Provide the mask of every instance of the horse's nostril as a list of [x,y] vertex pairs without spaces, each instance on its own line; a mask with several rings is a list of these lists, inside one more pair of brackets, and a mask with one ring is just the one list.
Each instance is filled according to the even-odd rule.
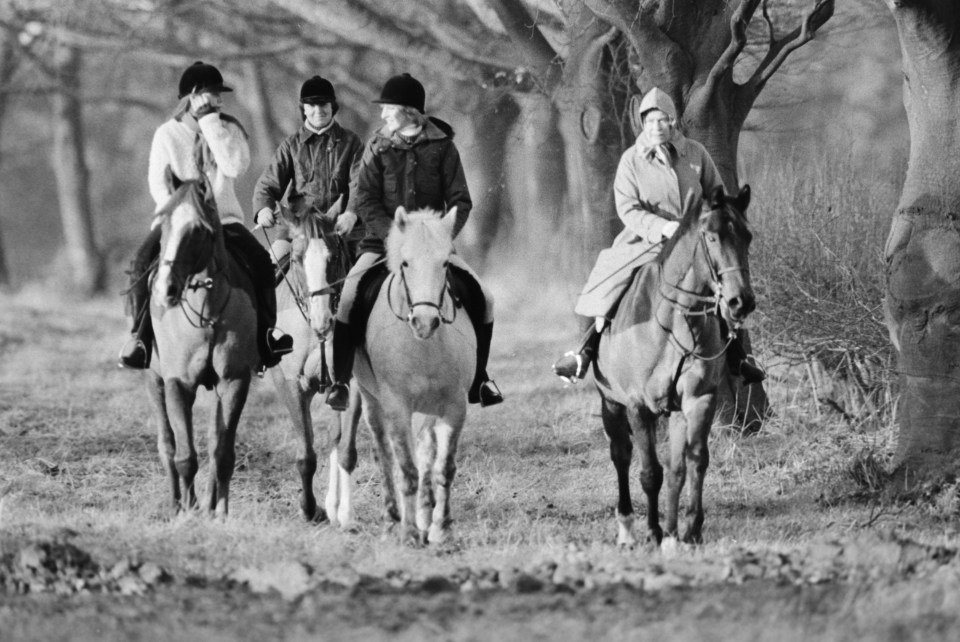
[[433,318],[432,320],[431,318],[430,328],[431,330],[435,330],[439,327],[440,321],[438,318]]

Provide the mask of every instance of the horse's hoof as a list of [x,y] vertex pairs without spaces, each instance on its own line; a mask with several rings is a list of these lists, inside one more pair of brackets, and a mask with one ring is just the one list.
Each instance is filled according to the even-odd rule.
[[306,521],[312,524],[320,524],[328,522],[329,520],[327,512],[321,507],[317,506],[311,514],[304,512],[303,514]]
[[676,557],[680,550],[681,546],[676,537],[668,536],[661,541],[660,550],[662,556],[669,559]]
[[444,544],[448,539],[450,534],[450,530],[436,525],[431,525],[426,534],[426,539],[430,544],[435,545]]

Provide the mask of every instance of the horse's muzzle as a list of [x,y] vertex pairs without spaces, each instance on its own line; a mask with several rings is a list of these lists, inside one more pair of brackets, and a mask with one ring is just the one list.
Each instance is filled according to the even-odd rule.
[[408,320],[414,334],[418,339],[425,340],[430,338],[440,325],[441,321],[439,315],[435,313],[433,314],[411,313]]
[[727,309],[732,320],[737,321],[743,321],[749,314],[755,310],[756,305],[754,295],[748,291],[740,295],[724,299]]

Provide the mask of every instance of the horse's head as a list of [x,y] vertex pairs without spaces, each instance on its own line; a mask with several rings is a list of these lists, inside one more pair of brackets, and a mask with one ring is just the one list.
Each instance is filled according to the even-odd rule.
[[334,231],[334,226],[342,198],[328,212],[322,213],[309,210],[298,215],[283,214],[289,225],[293,239],[292,259],[302,264],[308,292],[308,309],[310,325],[319,338],[324,338],[329,334],[334,322],[339,289],[330,284],[345,276],[345,267],[340,259],[345,258],[341,240]]
[[214,255],[216,240],[221,231],[220,221],[211,187],[205,177],[196,180],[180,181],[167,166],[166,175],[171,197],[161,210],[156,213],[153,225],[161,225],[161,247],[158,272],[153,285],[153,298],[159,305],[169,308],[178,304],[190,277],[204,270]]
[[456,216],[456,206],[445,215],[426,209],[408,213],[402,206],[397,209],[394,219],[394,224],[387,240],[387,260],[390,271],[399,277],[405,298],[406,318],[416,336],[421,339],[428,339],[444,320],[443,312],[447,295],[447,270],[450,256],[453,252],[453,235]]
[[745,185],[736,196],[726,195],[721,187],[716,188],[704,201],[698,224],[701,241],[707,258],[701,269],[705,269],[720,303],[720,312],[731,327],[737,327],[755,308],[755,299],[750,280],[748,254],[752,235],[747,226],[746,211],[751,195],[749,186]]

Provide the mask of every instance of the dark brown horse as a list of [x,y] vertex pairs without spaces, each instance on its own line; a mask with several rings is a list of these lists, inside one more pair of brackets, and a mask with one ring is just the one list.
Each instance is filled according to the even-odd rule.
[[278,322],[294,339],[294,351],[271,371],[276,388],[290,414],[294,435],[298,439],[297,468],[301,478],[301,507],[304,518],[310,521],[335,520],[342,529],[351,526],[354,520],[352,501],[352,473],[356,464],[355,434],[361,411],[360,396],[355,384],[351,390],[351,405],[345,413],[339,413],[329,425],[327,443],[330,447],[329,462],[329,481],[324,510],[318,507],[313,489],[313,481],[318,465],[315,443],[315,429],[310,406],[313,398],[331,383],[327,370],[329,341],[342,281],[350,267],[346,244],[334,231],[334,224],[341,204],[340,200],[327,213],[321,213],[307,207],[303,212],[280,211],[291,230],[293,243],[290,270],[277,288]]
[[[718,189],[700,207],[689,208],[673,238],[667,242],[656,262],[645,267],[627,290],[609,329],[602,335],[595,372],[602,403],[602,418],[618,480],[618,543],[623,546],[635,545],[629,477],[634,438],[640,446],[640,481],[648,501],[647,525],[658,545],[665,536],[677,538],[679,498],[685,482],[689,485],[689,502],[681,541],[696,543],[702,541],[703,508],[702,503],[703,482],[709,461],[708,438],[716,407],[718,385],[724,364],[722,356],[729,340],[721,334],[721,317],[733,332],[756,306],[749,278],[748,250],[751,237],[745,215],[751,194],[747,185],[732,199]],[[665,528],[660,527],[658,499],[664,473],[656,453],[656,432],[659,415],[671,414]]]
[[246,400],[253,370],[257,367],[256,317],[252,281],[226,250],[224,236],[211,187],[205,178],[181,183],[167,170],[172,196],[154,221],[162,227],[160,262],[151,292],[151,313],[156,336],[156,356],[147,375],[147,387],[158,417],[158,444],[161,462],[168,472],[174,507],[178,510],[197,506],[194,483],[199,461],[194,447],[192,410],[199,386],[215,392],[216,408],[207,439],[210,467],[207,508],[221,516],[228,514],[229,486],[235,463],[235,441],[237,426]]

